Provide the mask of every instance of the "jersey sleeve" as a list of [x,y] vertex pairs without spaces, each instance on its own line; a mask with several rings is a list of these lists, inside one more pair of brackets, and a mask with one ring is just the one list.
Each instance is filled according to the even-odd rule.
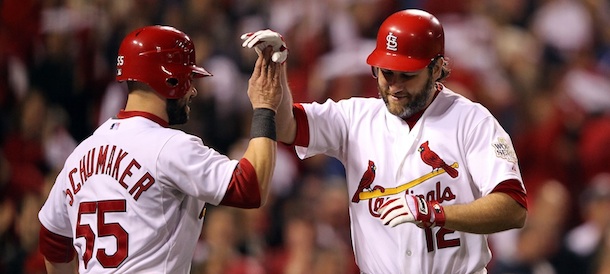
[[511,179],[503,182],[498,185],[494,188],[492,192],[500,193],[504,193],[508,195],[524,208],[526,209],[528,208],[527,199],[525,191],[522,187],[521,183],[519,181]]
[[233,175],[224,197],[220,204],[222,205],[243,208],[258,208],[261,204],[261,197],[258,180],[255,169],[250,162],[246,158],[242,158],[233,172]]
[[302,104],[296,103],[293,107],[293,114],[297,124],[296,129],[296,135],[293,144],[288,144],[303,147],[307,147],[309,144],[309,124],[307,118],[307,114],[306,114]]
[[[318,103],[301,104],[301,110],[297,109],[294,111],[301,111],[305,113],[305,117],[297,119],[297,134],[308,133],[308,146],[299,146],[295,141],[295,149],[298,156],[303,159],[319,154],[325,154],[329,156],[338,158],[348,131],[348,125],[349,109],[346,101],[342,101],[336,102],[329,99],[322,104]],[[300,140],[299,143],[303,144],[304,136],[296,136],[296,140]],[[304,130],[302,127],[308,127]]]
[[49,194],[47,199],[38,214],[38,217],[41,223],[48,231],[61,236],[73,238],[72,228],[68,213],[66,202],[68,198],[66,192],[66,185],[62,178],[65,178],[65,170],[62,170],[58,176]]
[[510,180],[515,180],[519,182],[521,188],[525,191],[520,171],[516,154],[510,137],[497,121],[491,115],[482,120],[472,128],[466,136],[465,146],[468,168],[474,182],[481,191],[482,196],[490,193],[502,182]]
[[161,150],[157,162],[158,177],[164,182],[176,188],[185,194],[215,205],[218,205],[224,196],[232,176],[233,172],[238,164],[238,160],[232,160],[211,148],[204,145],[200,138],[187,134],[177,134],[168,140]]
[[41,225],[39,233],[39,249],[42,255],[49,261],[55,263],[66,263],[70,262],[74,258],[75,252],[73,245],[73,241],[71,237],[67,237],[59,235],[49,231],[44,225]]

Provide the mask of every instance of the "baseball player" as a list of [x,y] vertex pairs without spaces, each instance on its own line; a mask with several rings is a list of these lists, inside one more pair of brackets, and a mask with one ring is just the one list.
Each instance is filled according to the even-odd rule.
[[[397,12],[385,19],[378,31],[376,47],[367,59],[378,85],[379,98],[353,98],[337,101],[328,100],[323,103],[293,104],[286,79],[282,80],[284,95],[277,117],[278,140],[295,146],[296,152],[302,159],[318,154],[324,154],[338,159],[345,165],[350,201],[351,234],[356,261],[362,273],[416,273],[487,273],[486,266],[491,258],[486,234],[522,227],[527,215],[526,194],[515,153],[509,136],[488,110],[445,87],[441,82],[449,73],[444,55],[444,32],[441,24],[434,16],[424,11],[411,9]],[[246,34],[244,46],[251,47],[262,41],[267,44],[280,45],[283,41],[265,31]]]
[[188,36],[175,28],[164,26],[148,26],[133,31],[124,38],[119,50],[117,62],[117,81],[127,81],[129,93],[125,109],[104,123],[88,138],[79,145],[68,158],[39,214],[41,224],[40,247],[49,273],[74,273],[77,259],[79,273],[189,273],[194,249],[202,227],[205,203],[246,208],[260,207],[266,201],[276,153],[275,113],[282,97],[279,64],[270,61],[272,52],[270,48],[262,51],[258,58],[249,82],[248,92],[253,108],[251,139],[242,159],[233,160],[204,145],[200,138],[167,126],[185,123],[189,116],[189,103],[197,93],[192,84],[193,79],[211,76],[205,69],[196,65],[194,45]]

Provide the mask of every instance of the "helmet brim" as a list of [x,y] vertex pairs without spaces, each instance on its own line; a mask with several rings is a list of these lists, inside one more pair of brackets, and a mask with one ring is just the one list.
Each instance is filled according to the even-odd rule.
[[428,66],[433,59],[417,59],[410,56],[403,56],[396,54],[389,53],[385,51],[374,50],[367,58],[367,64],[368,64],[374,67],[377,67],[389,70],[405,72],[416,72],[421,70]]
[[203,68],[196,66],[192,66],[191,68],[193,73],[193,77],[196,78],[200,78],[210,76],[214,76]]

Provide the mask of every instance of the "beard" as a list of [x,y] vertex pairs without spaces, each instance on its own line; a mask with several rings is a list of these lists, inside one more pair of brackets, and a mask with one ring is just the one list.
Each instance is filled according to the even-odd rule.
[[183,99],[167,99],[166,110],[168,117],[168,125],[179,125],[184,124],[188,121],[189,117],[187,110],[187,101]]
[[401,106],[393,105],[390,104],[388,99],[389,93],[387,92],[382,92],[381,88],[378,83],[379,95],[385,103],[387,108],[390,113],[403,119],[409,118],[414,114],[419,112],[423,110],[427,107],[427,103],[430,97],[433,93],[433,89],[435,82],[431,79],[433,78],[429,76],[424,87],[416,93],[416,95],[412,96],[410,101],[405,104]]

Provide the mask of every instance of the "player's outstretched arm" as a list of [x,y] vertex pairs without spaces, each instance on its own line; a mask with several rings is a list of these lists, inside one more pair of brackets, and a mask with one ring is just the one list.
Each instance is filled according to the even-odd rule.
[[261,50],[270,46],[273,50],[272,57],[272,61],[281,64],[281,83],[283,94],[283,98],[280,105],[277,110],[276,120],[278,141],[289,144],[293,143],[296,133],[296,122],[293,115],[293,101],[287,80],[286,61],[288,54],[288,49],[282,35],[269,29],[243,34],[241,37],[244,41],[242,47],[254,48],[260,54]]
[[440,226],[452,230],[478,234],[487,234],[494,233],[510,229],[523,227],[527,214],[527,210],[515,200],[505,193],[498,192],[492,193],[467,204],[443,206],[436,201],[427,201],[422,196],[404,195],[387,201],[379,210],[381,220],[384,225],[388,225],[392,227],[405,223],[410,222],[422,227],[429,227]]
[[444,207],[446,217],[445,228],[458,231],[481,234],[489,234],[515,228],[520,228],[524,226],[527,214],[527,210],[508,195],[504,193],[492,193],[486,196],[467,204],[459,205],[452,205]]
[[277,144],[276,142],[277,138],[275,124],[275,118],[278,107],[282,99],[282,92],[280,82],[280,75],[281,71],[280,64],[271,61],[272,48],[268,47],[258,54],[258,58],[256,62],[254,70],[249,81],[248,94],[254,110],[251,131],[251,139],[243,157],[251,163],[257,177],[261,200],[260,205],[265,204],[269,190],[269,186],[275,166]]
[[278,141],[288,144],[293,144],[296,134],[296,121],[293,112],[293,100],[291,92],[287,81],[286,62],[281,65],[282,69],[281,78],[281,83],[283,95],[281,103],[278,109],[276,120],[277,125],[277,129]]

